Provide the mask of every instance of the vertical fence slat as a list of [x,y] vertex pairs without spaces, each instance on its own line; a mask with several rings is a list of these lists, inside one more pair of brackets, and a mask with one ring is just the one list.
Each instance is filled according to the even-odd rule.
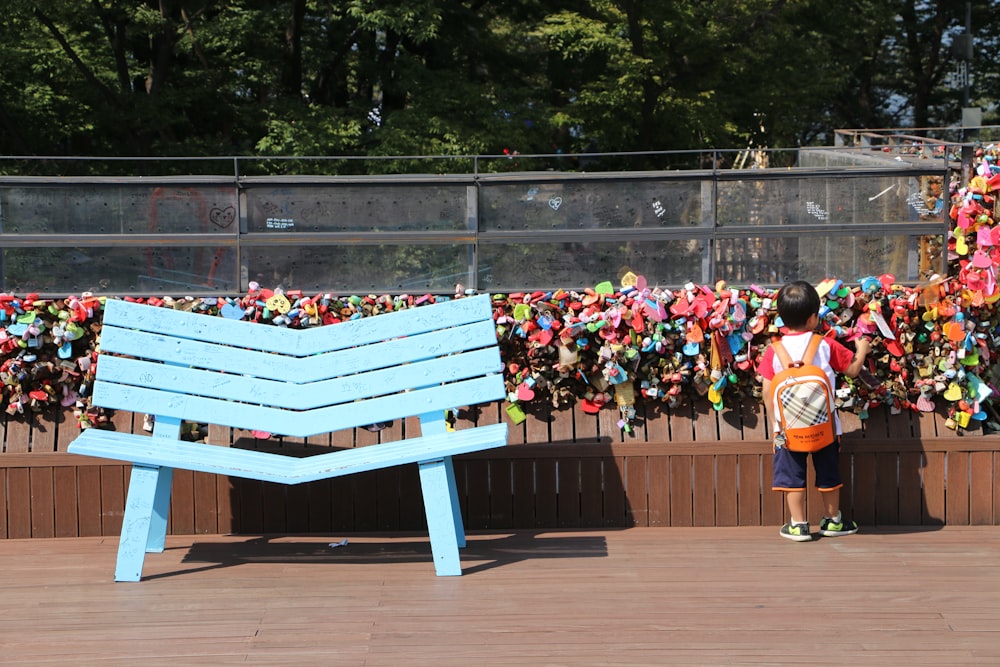
[[899,452],[899,525],[912,526],[921,525],[923,513],[923,495],[921,486],[920,466],[924,456],[921,452]]
[[693,490],[692,479],[693,457],[689,455],[675,455],[670,457],[670,526],[688,527],[693,525]]
[[[624,441],[624,434],[622,428],[618,425],[621,415],[619,410],[613,401],[601,409],[598,414],[598,426],[600,437],[600,442],[604,444],[610,444],[619,443]],[[634,441],[634,437],[630,436],[630,440]]]
[[761,502],[761,525],[782,525],[786,520],[787,512],[784,494],[772,490],[773,484],[773,467],[772,462],[769,457],[762,461],[761,470],[762,487]]
[[[665,455],[652,455],[646,458],[645,465],[648,477],[648,496],[647,521],[649,526],[671,526],[671,496],[670,469],[672,457]],[[630,492],[626,500],[630,504],[634,501]],[[638,457],[631,457],[629,461]]]
[[490,461],[483,459],[463,460],[466,480],[467,500],[466,528],[475,529],[481,529],[489,526],[491,513],[490,482]]
[[7,527],[8,537],[14,539],[31,537],[31,518],[29,470],[25,468],[7,468]]
[[637,407],[637,414],[640,410],[643,417],[643,428],[647,442],[654,443],[665,443],[670,441],[670,423],[669,410],[664,402],[644,402]]
[[861,525],[874,525],[876,521],[875,499],[876,487],[876,462],[874,452],[854,452],[853,457],[854,487],[854,519]]
[[0,539],[5,539],[9,537],[8,530],[8,518],[7,514],[9,505],[8,498],[9,489],[8,482],[8,469],[4,467],[0,467]]
[[535,459],[535,510],[534,527],[548,527],[557,525],[558,519],[557,496],[557,461],[553,459]]
[[549,414],[549,437],[551,442],[564,443],[569,443],[574,441],[575,435],[573,414],[571,410],[567,409],[550,409]]
[[100,466],[101,512],[101,535],[120,535],[124,514],[125,499],[127,491],[126,478],[132,466],[118,466]]
[[527,443],[546,443],[550,442],[549,428],[549,421],[551,418],[551,408],[546,405],[533,405],[530,412],[527,414],[527,418],[523,424],[525,441]]
[[534,468],[534,461],[529,459],[514,459],[513,464],[513,478],[514,498],[513,509],[514,525],[526,527],[535,527],[535,513],[534,509],[535,497]]
[[234,494],[238,499],[236,504],[240,509],[238,516],[238,531],[247,534],[259,534],[264,532],[263,523],[263,493],[262,488],[263,482],[256,480],[237,478],[233,478]]
[[671,442],[691,442],[696,440],[695,433],[695,428],[694,405],[690,400],[684,400],[678,407],[669,409],[669,421],[670,427],[668,440]]
[[897,525],[899,520],[899,484],[897,474],[899,460],[897,452],[884,452],[876,453],[876,481],[875,506],[876,523],[880,525]]
[[712,526],[717,524],[716,507],[719,497],[717,492],[716,473],[715,469],[716,457],[711,455],[692,456],[693,472],[693,489],[692,524],[696,526]]
[[333,533],[331,486],[330,480],[326,479],[306,484],[307,501],[309,510],[308,515],[308,532],[317,533]]
[[580,496],[581,512],[581,527],[589,528],[600,527],[604,524],[604,514],[603,509],[605,492],[603,482],[602,467],[607,458],[585,457],[580,460],[581,492]]
[[577,403],[570,410],[573,421],[574,436],[576,443],[589,444],[601,443],[601,436],[598,416],[585,413]]
[[25,453],[30,451],[30,426],[23,416],[8,416],[6,419],[6,425],[4,437],[5,449],[6,453]]
[[[286,532],[299,534],[308,532],[314,507],[310,501],[309,484],[297,484],[285,486],[285,497],[287,504],[286,525]],[[303,443],[294,443],[290,446],[305,448],[307,444]],[[195,502],[197,510],[198,496],[196,483],[195,488]],[[195,525],[197,528],[197,511],[195,517]]]
[[969,523],[973,525],[993,525],[993,515],[993,452],[970,452],[970,500]]
[[239,496],[233,478],[220,476],[216,485],[216,494],[218,525],[219,532],[224,534],[237,532],[237,518],[240,514]]
[[413,465],[402,467],[400,475],[400,525],[407,530],[422,530],[426,528],[426,521],[420,483],[418,466]]
[[75,537],[79,535],[77,472],[77,468],[68,466],[61,466],[53,469],[55,514],[54,519],[55,523],[54,528],[56,537]]
[[603,493],[603,517],[604,525],[610,527],[619,527],[631,525],[631,510],[629,498],[626,496],[624,472],[624,458],[617,456],[602,457]]
[[33,417],[30,422],[31,452],[54,452],[57,448],[57,425],[55,419],[55,413],[49,412],[43,412]]
[[288,505],[286,497],[287,487],[283,484],[268,482],[262,482],[260,488],[263,508],[262,513],[262,533],[269,534],[287,532],[287,519]]
[[[375,475],[378,492],[378,499],[376,503],[377,513],[377,523],[379,531],[389,531],[398,530],[400,525],[399,511],[400,507],[400,475],[401,465],[375,470]],[[290,506],[295,507],[295,501],[289,497]]]
[[53,484],[53,469],[48,467],[30,468],[29,478],[30,490],[31,536],[40,538],[51,537],[55,536],[55,504]]
[[520,424],[515,424],[506,409],[502,409],[500,417],[502,422],[508,424],[508,445],[514,445],[523,444],[528,441],[526,437],[526,424],[530,417]]
[[770,435],[765,411],[763,401],[744,398],[740,404],[743,440],[752,440],[761,441],[770,439]]
[[923,483],[925,515],[923,521],[923,525],[942,525],[946,520],[945,489],[945,454],[941,452],[925,452],[922,479]]
[[991,487],[993,490],[993,514],[994,520],[993,525],[1000,525],[1000,487],[1000,459],[1000,452],[995,452],[992,452],[992,466],[993,474],[991,482]]
[[840,454],[840,468],[842,481],[843,485],[840,494],[840,507],[844,516],[850,519],[855,518],[856,514],[854,502],[854,475],[853,468],[854,466],[853,455],[850,450],[842,444]]
[[331,498],[332,527],[334,532],[350,532],[355,530],[354,511],[355,501],[353,480],[349,477],[338,477],[330,480]]
[[[755,454],[741,454],[736,456],[737,464],[737,502],[738,524],[742,526],[750,526],[761,525],[761,511],[762,493],[773,494],[771,490],[762,488],[760,467],[764,456]],[[770,465],[769,455],[763,464]]]
[[650,497],[649,484],[651,480],[648,467],[649,459],[644,456],[626,456],[624,460],[625,476],[624,480],[628,514],[626,521],[628,526],[650,526],[650,511],[649,507]]
[[56,440],[55,447],[56,451],[63,452],[67,450],[69,443],[73,441],[78,435],[80,431],[77,425],[77,420],[72,411],[71,407],[56,413],[53,422],[56,427]]
[[946,469],[945,492],[946,507],[945,514],[947,522],[956,525],[966,525],[969,521],[969,452],[952,451],[947,454],[945,461]]
[[716,489],[715,508],[716,525],[723,526],[738,526],[737,466],[737,456],[730,454],[715,456]]
[[169,529],[172,534],[190,535],[195,533],[195,509],[194,486],[194,473],[188,470],[176,469],[173,474],[173,479],[170,510],[169,515]]
[[[353,487],[354,507],[354,530],[361,531],[372,531],[378,529],[377,510],[378,495],[377,476],[376,471],[370,471],[348,476]],[[359,442],[363,441],[359,437]]]
[[581,491],[580,462],[579,458],[564,457],[559,460],[558,471],[558,496],[557,500],[558,528],[581,527]]
[[490,479],[490,527],[505,529],[514,527],[513,516],[512,465],[509,460],[492,460],[489,467]]
[[77,506],[80,537],[101,535],[102,494],[100,493],[101,481],[101,467],[88,465],[76,467],[76,480]]

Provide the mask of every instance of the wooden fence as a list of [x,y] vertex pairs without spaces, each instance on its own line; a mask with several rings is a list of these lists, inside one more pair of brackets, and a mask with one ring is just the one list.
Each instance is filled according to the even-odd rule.
[[[510,447],[456,459],[456,472],[468,529],[779,525],[787,519],[781,495],[771,491],[770,445],[760,403],[752,402],[717,413],[706,403],[671,411],[659,404],[640,407],[634,435],[625,437],[619,429],[617,411],[605,408],[596,417],[574,409],[535,412],[521,425],[511,425]],[[841,414],[844,425],[842,507],[863,525],[1000,525],[1000,435],[960,434],[946,428],[941,414],[905,412],[895,416],[879,408],[863,423],[850,413]],[[415,465],[292,487],[175,470],[169,530],[174,534],[221,533],[324,533],[419,530],[425,526]],[[118,535],[121,526],[129,466],[68,454],[65,450],[78,431],[70,411],[26,420],[17,416],[4,421],[0,470],[0,538]],[[393,423],[380,433],[361,429],[306,439],[252,440],[249,433],[209,426],[209,441],[305,456],[333,447],[364,446],[418,427],[415,421]],[[468,421],[488,423],[509,419],[501,404],[459,413],[458,428]],[[117,430],[142,432],[142,415],[118,412],[111,417]],[[817,492],[808,492],[810,521],[817,523],[822,511]]]

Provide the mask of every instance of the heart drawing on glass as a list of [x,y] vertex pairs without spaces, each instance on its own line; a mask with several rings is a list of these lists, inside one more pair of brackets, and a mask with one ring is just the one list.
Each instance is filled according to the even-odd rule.
[[213,207],[210,211],[209,216],[211,222],[218,227],[224,229],[232,225],[235,219],[236,212],[234,206],[228,206],[222,209]]

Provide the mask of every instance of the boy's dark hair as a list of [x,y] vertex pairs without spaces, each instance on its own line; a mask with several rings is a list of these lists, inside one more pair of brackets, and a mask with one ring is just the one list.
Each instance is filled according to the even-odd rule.
[[806,326],[809,319],[812,315],[818,314],[820,306],[820,298],[815,288],[806,281],[799,280],[787,284],[780,288],[777,297],[777,311],[785,326],[795,329],[800,329]]

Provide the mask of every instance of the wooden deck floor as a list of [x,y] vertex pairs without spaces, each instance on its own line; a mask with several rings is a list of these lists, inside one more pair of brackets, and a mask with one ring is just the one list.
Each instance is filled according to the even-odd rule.
[[259,538],[240,536],[170,537],[166,553],[148,555],[143,583],[113,583],[114,538],[0,540],[0,665],[304,665],[399,666],[774,665],[1000,665],[1000,529],[993,527],[946,527],[938,530],[870,529],[854,536],[799,544],[780,539],[775,528],[642,528],[605,531],[471,534],[463,555],[464,577],[435,578],[425,538],[418,536],[347,536],[347,546],[329,547],[346,536]]

